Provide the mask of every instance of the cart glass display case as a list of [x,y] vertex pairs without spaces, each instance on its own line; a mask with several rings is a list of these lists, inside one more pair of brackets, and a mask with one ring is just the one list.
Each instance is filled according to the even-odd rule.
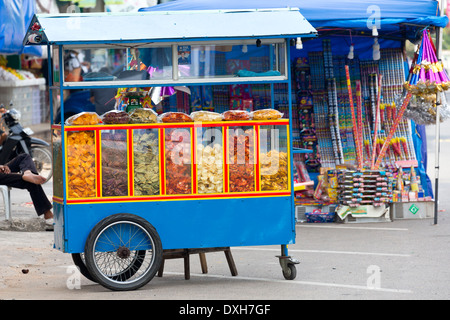
[[[96,87],[115,84],[128,85],[146,85],[178,83],[201,83],[205,81],[213,83],[232,83],[241,82],[287,80],[287,45],[285,39],[258,39],[256,40],[223,40],[218,43],[210,41],[160,44],[145,44],[137,47],[133,44],[123,44],[119,46],[111,44],[104,47],[97,45],[82,46],[78,45],[66,45],[62,46],[63,71],[66,87],[79,87],[81,82]],[[77,60],[79,53],[90,60],[89,71],[76,78],[70,76],[71,71],[78,66]],[[59,75],[59,63],[54,62],[55,76]],[[53,55],[59,55],[59,48],[55,48]]]
[[[67,203],[116,202],[131,200],[135,197],[142,199],[190,199],[207,198],[214,195],[218,198],[234,195],[247,196],[282,195],[291,196],[290,169],[288,158],[289,120],[285,119],[261,121],[226,121],[210,123],[185,122],[181,128],[176,124],[163,124],[107,125],[103,124],[84,126],[66,125],[66,158],[64,170],[67,174],[65,195],[59,193],[58,198],[67,198]],[[62,146],[56,137],[53,144],[55,155],[59,155],[58,151]],[[54,125],[54,132],[60,132],[60,126]],[[60,185],[54,185],[60,190]],[[58,157],[54,161],[60,161]]]

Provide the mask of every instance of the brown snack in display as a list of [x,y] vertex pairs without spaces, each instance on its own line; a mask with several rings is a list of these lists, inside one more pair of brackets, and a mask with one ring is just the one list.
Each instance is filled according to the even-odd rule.
[[129,122],[130,116],[125,111],[111,110],[113,111],[109,111],[102,115],[102,119],[103,123],[108,124],[126,124]]
[[226,121],[231,121],[250,120],[251,118],[251,116],[249,112],[241,110],[228,110],[223,113],[223,120]]
[[102,196],[128,196],[127,149],[127,139],[125,130],[119,130],[115,132],[102,132],[101,146],[102,150]]
[[157,114],[153,109],[147,108],[138,108],[131,110],[129,114],[130,120],[129,118],[129,123],[135,124],[144,123],[156,123],[158,118]]
[[193,119],[188,115],[184,113],[180,112],[167,112],[159,116],[161,120],[161,121],[165,123],[169,123],[188,122],[193,122]]
[[262,110],[257,110],[252,112],[252,119],[255,120],[275,120],[279,119],[283,117],[283,113],[279,112],[278,110],[272,109],[260,109]]
[[98,124],[102,122],[100,117],[99,117],[97,113],[93,112],[82,112],[68,118],[66,121],[67,126],[68,125],[94,125]]

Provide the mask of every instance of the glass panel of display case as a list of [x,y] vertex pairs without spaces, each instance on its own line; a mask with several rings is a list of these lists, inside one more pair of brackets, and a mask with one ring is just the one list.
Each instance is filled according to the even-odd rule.
[[287,126],[261,126],[259,130],[260,152],[260,168],[261,190],[264,191],[275,191],[288,190],[288,163],[289,161],[287,147]]
[[61,139],[62,141],[61,133],[61,129],[53,129],[52,140],[52,144],[53,178],[53,191],[54,196],[58,197],[63,198],[63,183],[62,156],[63,158]]
[[67,178],[68,176],[67,186],[68,198],[87,198],[96,196],[96,144],[94,131],[72,131],[67,133],[66,145],[67,155]]
[[60,66],[59,47],[55,45],[55,46],[51,47],[53,48],[52,59],[52,67],[51,65],[53,76],[53,85],[57,86],[58,85],[60,84]]
[[255,191],[255,168],[254,145],[254,130],[253,126],[241,126],[237,127],[228,127],[228,156],[227,161],[229,173],[229,192],[250,192]]
[[127,130],[101,130],[101,144],[102,184],[102,197],[115,196],[128,196],[128,175],[127,168],[128,170],[127,157]]
[[88,48],[64,47],[64,78],[65,82],[77,82],[81,81],[85,82],[108,81],[136,81],[162,79],[172,79],[172,50],[171,46],[163,46],[165,47],[143,48]]
[[197,150],[196,153],[197,177],[197,191],[199,194],[212,193],[223,193],[223,167],[224,163],[223,158],[223,151],[222,128],[216,127],[198,127],[196,133],[197,140],[196,145]]
[[191,131],[187,128],[167,128],[165,131],[165,169],[166,189],[166,193],[171,195],[176,194],[192,194],[192,185],[191,180],[192,176],[191,141]]
[[160,195],[160,182],[159,159],[159,140],[158,129],[135,129],[133,132],[134,178],[134,195],[138,196],[155,195]]
[[260,44],[255,41],[238,43],[240,44],[226,42],[222,45],[199,45],[195,44],[178,46],[178,67],[180,78],[204,78],[235,77],[235,76],[248,78],[266,76],[286,76],[284,64],[285,60],[285,48],[284,43],[270,43],[271,40],[259,40],[263,42]]

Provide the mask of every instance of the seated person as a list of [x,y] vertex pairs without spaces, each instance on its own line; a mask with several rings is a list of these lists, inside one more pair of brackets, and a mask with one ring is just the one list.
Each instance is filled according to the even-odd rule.
[[30,194],[35,209],[38,216],[43,216],[48,231],[53,229],[53,220],[52,205],[48,199],[41,185],[46,182],[46,179],[38,174],[34,163],[31,157],[27,154],[21,154],[4,165],[0,165],[0,184],[21,189],[27,189]]

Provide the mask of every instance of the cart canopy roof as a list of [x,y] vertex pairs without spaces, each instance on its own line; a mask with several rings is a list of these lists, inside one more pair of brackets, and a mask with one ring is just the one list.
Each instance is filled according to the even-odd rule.
[[38,44],[67,44],[145,42],[168,42],[188,40],[202,40],[260,38],[281,38],[303,36],[315,36],[317,32],[311,25],[300,13],[298,9],[284,8],[280,9],[270,9],[218,10],[146,12],[130,13],[98,13],[80,14],[38,15],[34,16],[24,40],[24,44],[33,44],[29,40],[30,35],[39,34],[42,39]]

